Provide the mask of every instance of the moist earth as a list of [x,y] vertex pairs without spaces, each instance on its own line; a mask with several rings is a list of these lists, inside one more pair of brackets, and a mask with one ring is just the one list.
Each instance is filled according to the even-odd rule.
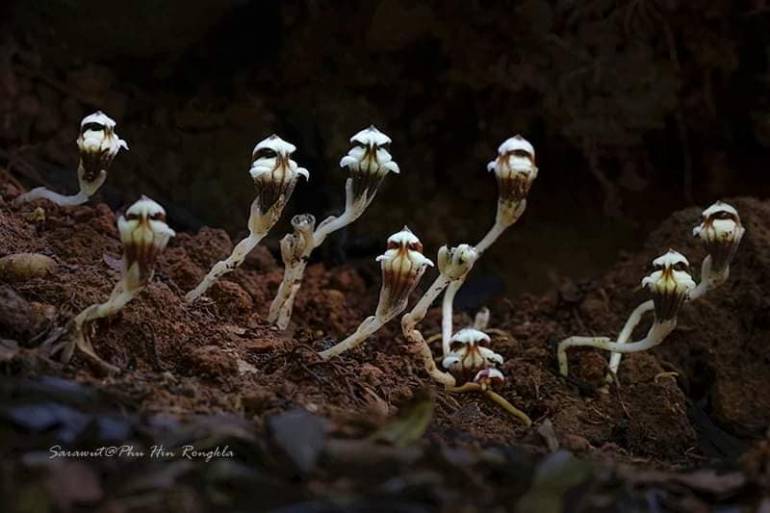
[[[617,386],[604,384],[608,353],[582,348],[569,353],[573,378],[565,381],[556,371],[554,343],[570,335],[616,335],[634,306],[648,298],[639,285],[653,258],[671,247],[687,255],[696,276],[705,251],[690,231],[700,220],[700,208],[676,211],[651,234],[639,252],[624,255],[600,278],[576,283],[567,280],[546,296],[523,295],[490,303],[492,347],[506,359],[501,368],[508,379],[497,391],[532,418],[536,427],[527,429],[480,395],[447,393],[428,378],[414,349],[405,342],[398,322],[392,322],[357,349],[326,362],[316,354],[353,331],[375,309],[379,286],[377,265],[368,259],[330,268],[319,262],[308,267],[289,330],[281,333],[264,320],[281,278],[282,267],[265,247],[257,248],[242,267],[221,279],[204,299],[190,306],[182,298],[214,263],[228,255],[234,243],[224,231],[207,227],[195,234],[179,233],[162,256],[151,284],[118,315],[94,322],[92,338],[97,354],[124,371],[109,377],[77,355],[67,367],[41,355],[38,346],[52,328],[63,325],[87,305],[105,300],[119,275],[115,263],[121,252],[114,213],[103,203],[62,209],[46,201],[12,205],[21,189],[6,175],[0,179],[0,257],[18,253],[39,253],[52,258],[57,266],[39,276],[15,277],[7,274],[0,289],[0,337],[5,341],[0,364],[7,374],[18,377],[52,375],[75,380],[119,396],[122,402],[140,414],[173,414],[183,418],[204,414],[230,413],[263,426],[267,417],[299,407],[327,418],[341,431],[350,423],[375,427],[399,411],[399,406],[428,390],[435,398],[435,414],[427,436],[446,443],[475,446],[502,444],[545,450],[544,424],[561,446],[591,459],[636,463],[665,469],[716,459],[734,460],[765,433],[770,420],[770,357],[766,345],[770,319],[770,203],[748,198],[726,199],[739,210],[747,230],[725,285],[683,308],[677,328],[662,345],[650,351],[624,357]],[[434,307],[420,326],[426,338],[440,332],[440,310]],[[456,312],[455,326],[471,325],[472,312]],[[635,335],[642,337],[651,320],[644,319]],[[434,341],[432,349],[438,355],[440,342]]]

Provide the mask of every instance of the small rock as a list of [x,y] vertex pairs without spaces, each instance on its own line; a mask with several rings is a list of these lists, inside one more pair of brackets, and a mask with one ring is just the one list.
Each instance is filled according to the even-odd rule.
[[0,277],[8,281],[23,281],[46,276],[55,272],[57,268],[57,262],[48,256],[36,253],[19,253],[10,255],[0,258]]

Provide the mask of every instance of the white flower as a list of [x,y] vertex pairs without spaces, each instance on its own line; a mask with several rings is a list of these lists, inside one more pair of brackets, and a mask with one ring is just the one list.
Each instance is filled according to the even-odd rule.
[[703,211],[701,224],[693,228],[693,235],[700,238],[704,243],[708,252],[712,259],[712,267],[715,271],[719,272],[729,266],[745,233],[745,229],[742,225],[738,211],[729,204],[718,201]]
[[362,200],[368,202],[372,200],[385,176],[389,173],[400,173],[399,167],[392,157],[389,151],[391,140],[388,136],[372,125],[354,135],[349,141],[354,145],[340,161],[340,167],[347,167],[353,179],[353,193],[356,201]]
[[121,148],[128,151],[128,144],[115,133],[116,122],[102,112],[98,111],[83,118],[81,122],[80,133],[76,141],[81,155],[81,176],[87,182],[93,182],[103,173],[107,171],[112,161]]
[[252,165],[250,169],[250,174],[256,186],[260,210],[264,213],[274,206],[279,200],[285,201],[291,194],[300,175],[309,181],[309,172],[300,166],[290,157],[296,149],[294,145],[282,139],[275,134],[257,143],[252,154]]
[[472,328],[466,328],[457,332],[450,340],[450,351],[442,362],[443,367],[449,370],[455,371],[468,370],[476,370],[494,366],[503,363],[503,357],[486,347],[490,342],[489,336],[479,330]]
[[378,305],[378,312],[383,313],[398,307],[406,302],[410,294],[421,278],[427,267],[434,265],[432,261],[422,254],[423,246],[417,237],[407,227],[401,231],[389,236],[387,243],[387,249],[384,254],[377,257],[376,261],[380,262],[382,271],[383,282],[380,301]]
[[500,198],[504,201],[519,202],[526,197],[533,182],[537,176],[538,170],[535,164],[535,152],[533,146],[519,134],[503,142],[498,149],[498,157],[487,165],[488,171],[495,173],[498,182]]
[[660,322],[674,318],[682,304],[696,285],[689,272],[689,262],[682,254],[670,249],[667,253],[653,260],[652,264],[656,270],[642,280],[642,286],[648,288],[652,294],[657,318]]
[[478,254],[473,247],[467,244],[461,244],[455,247],[449,248],[446,245],[441,247],[438,254],[438,266],[440,273],[453,280],[462,278],[470,269],[478,258]]
[[474,382],[479,384],[483,387],[490,387],[495,384],[501,383],[505,380],[504,376],[502,372],[495,368],[487,368],[478,372],[475,376],[473,380]]
[[125,270],[129,272],[136,272],[138,280],[145,281],[152,276],[157,257],[165,248],[170,238],[175,236],[175,232],[165,223],[165,211],[159,204],[144,196],[128,208],[123,216],[118,219],[118,228],[124,248]]

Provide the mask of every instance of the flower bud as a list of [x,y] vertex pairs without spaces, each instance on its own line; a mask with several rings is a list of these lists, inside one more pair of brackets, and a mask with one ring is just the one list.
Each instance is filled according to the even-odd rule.
[[503,357],[487,347],[490,342],[490,337],[481,331],[473,328],[466,328],[457,332],[450,340],[450,348],[449,352],[442,362],[443,367],[452,371],[476,370],[491,367],[503,363]]
[[405,226],[403,230],[389,237],[386,252],[375,260],[381,263],[383,284],[377,315],[382,315],[406,305],[409,295],[416,286],[428,266],[433,266],[432,262],[422,254],[423,247],[420,240]]
[[538,169],[535,164],[535,152],[533,146],[519,134],[506,140],[499,146],[497,159],[488,163],[487,170],[495,173],[498,183],[500,201],[518,203],[525,199],[538,173]]
[[711,257],[712,270],[718,273],[723,271],[730,265],[745,232],[745,228],[743,227],[737,210],[729,204],[718,201],[702,212],[702,223],[693,229],[693,235],[698,237],[703,241],[707,251]]
[[313,243],[313,231],[315,227],[315,217],[310,214],[303,214],[299,215],[295,215],[291,220],[292,227],[294,228],[294,233],[287,234],[280,243],[282,258],[283,262],[296,262],[302,259],[305,252]]
[[472,267],[478,257],[477,253],[473,247],[467,244],[461,244],[455,247],[449,248],[446,245],[441,247],[438,254],[438,266],[440,273],[453,280],[461,279]]
[[481,385],[483,389],[490,388],[496,385],[503,383],[505,379],[501,371],[494,368],[487,368],[478,372],[472,381]]
[[116,122],[103,112],[99,111],[82,118],[80,132],[76,142],[80,152],[81,162],[79,170],[79,178],[87,190],[89,185],[105,176],[114,158],[121,148],[128,150],[128,144],[115,133]]
[[124,249],[124,268],[134,286],[143,285],[153,274],[158,255],[163,251],[169,240],[176,233],[165,223],[165,210],[157,203],[144,196],[128,208],[123,216],[118,219],[118,228]]
[[681,306],[688,297],[691,291],[696,285],[689,273],[689,263],[683,255],[670,249],[667,253],[655,259],[652,263],[655,269],[651,274],[642,280],[642,286],[647,288],[652,294],[656,318],[658,322],[670,320],[676,317]]
[[283,140],[275,134],[258,143],[255,147],[252,154],[252,165],[250,169],[250,173],[256,187],[258,205],[261,212],[266,213],[279,202],[283,205],[288,199],[292,193],[299,176],[309,179],[309,174],[307,170],[298,166],[291,156],[296,149],[294,145]]
[[397,174],[401,171],[389,152],[391,139],[372,125],[354,135],[349,141],[354,145],[340,161],[340,167],[348,167],[353,183],[353,194],[355,202],[361,201],[370,202],[374,197],[384,177],[390,172]]

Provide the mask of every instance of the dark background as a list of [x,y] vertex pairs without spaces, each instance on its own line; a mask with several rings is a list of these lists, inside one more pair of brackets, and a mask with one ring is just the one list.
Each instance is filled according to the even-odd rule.
[[770,105],[768,64],[770,1],[569,0],[479,1],[303,1],[187,0],[115,2],[89,0],[7,1],[0,8],[6,26],[0,33],[0,161],[26,186],[44,185],[74,193],[77,126],[83,115],[100,108],[118,121],[118,132],[132,148],[117,158],[101,197],[116,209],[144,193],[166,205],[174,227],[194,230],[205,224],[225,228],[233,237],[242,236],[253,191],[247,171],[253,144],[274,132],[297,145],[296,160],[311,171],[310,184],[300,183],[281,223],[268,238],[274,250],[292,214],[308,211],[321,217],[342,210],[344,174],[337,166],[352,134],[373,122],[393,138],[392,152],[403,173],[388,178],[368,213],[345,233],[333,235],[319,256],[329,262],[369,257],[381,252],[386,237],[407,223],[423,240],[431,258],[441,243],[478,242],[493,221],[496,197],[495,180],[484,170],[501,140],[520,132],[536,145],[540,175],[531,193],[528,213],[487,254],[473,277],[482,293],[540,291],[563,280],[590,277],[617,259],[621,251],[638,248],[649,229],[676,209],[736,195],[766,196],[770,188],[767,147],[770,143]]

